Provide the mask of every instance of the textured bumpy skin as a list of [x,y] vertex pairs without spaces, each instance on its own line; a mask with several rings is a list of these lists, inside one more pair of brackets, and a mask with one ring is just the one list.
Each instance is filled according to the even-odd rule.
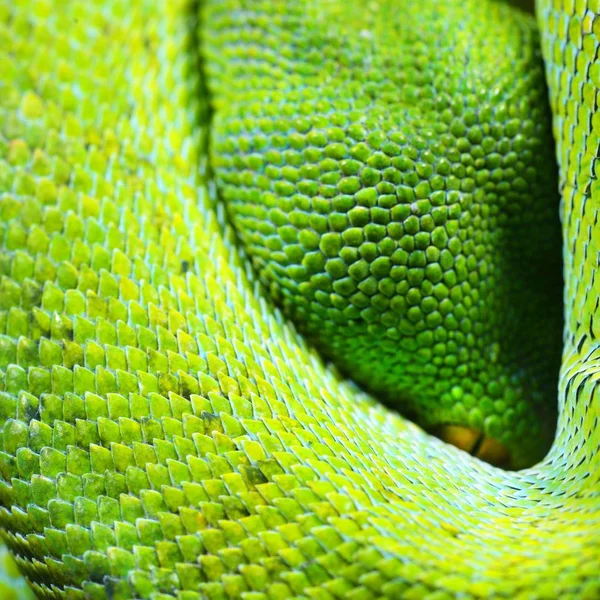
[[[369,598],[446,600],[450,598],[593,599],[600,597],[600,435],[597,260],[600,247],[595,159],[598,148],[596,105],[600,9],[597,0],[540,0],[538,8],[560,166],[565,284],[565,324],[556,438],[545,460],[524,471],[501,471],[425,433],[328,368],[280,313],[269,304],[238,246],[207,172],[207,86],[198,75],[209,66],[197,50],[209,41],[208,15],[218,4],[201,9],[191,2],[59,2],[28,0],[0,4],[0,522],[2,536],[37,596],[46,599],[251,600]],[[340,1],[319,4],[333,29],[339,28]],[[271,61],[290,60],[283,43],[272,49]],[[279,3],[255,1],[263,13]],[[18,584],[12,587],[17,598],[28,597]]]
[[511,451],[513,467],[528,466],[544,456],[555,432],[556,381],[561,349],[561,281],[557,186],[542,63],[533,21],[501,2],[452,0],[381,1],[366,13],[361,2],[243,2],[206,1],[204,43],[210,96],[214,105],[211,157],[218,187],[248,254],[275,302],[342,371],[428,428],[449,424],[467,426],[503,443]]

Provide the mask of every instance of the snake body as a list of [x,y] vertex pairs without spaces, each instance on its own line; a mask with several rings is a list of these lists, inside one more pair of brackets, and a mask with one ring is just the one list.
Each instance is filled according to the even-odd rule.
[[[30,590],[8,568],[0,583],[1,597],[91,600],[307,599],[600,598],[600,409],[598,393],[598,201],[597,177],[600,4],[595,0],[538,0],[539,40],[532,18],[500,1],[277,2],[273,0],[75,3],[31,0],[0,4],[0,392],[0,530]],[[423,203],[450,177],[419,187],[428,147],[436,155],[436,125],[429,88],[450,89],[449,107],[475,113],[470,143],[484,148],[486,103],[491,95],[493,122],[502,127],[488,153],[505,148],[504,176],[490,192],[499,206],[485,198],[471,216],[489,236],[480,252],[473,231],[460,238],[467,264],[470,239],[480,279],[467,279],[489,313],[469,318],[488,348],[507,349],[464,364],[435,360],[418,319],[437,311],[417,302],[391,322],[384,299],[372,303],[362,330],[339,284],[334,299],[321,276],[309,291],[299,266],[315,241],[305,236],[304,254],[283,247],[298,245],[285,217],[286,198],[301,194],[296,171],[329,164],[320,186],[335,186],[349,131],[368,137],[384,123],[408,176],[394,183],[424,195],[409,199],[422,228],[415,232],[402,212],[402,239],[415,238],[406,255],[435,246]],[[523,470],[503,470],[438,439],[379,401],[412,411],[424,426],[465,424],[506,445],[515,469],[547,450],[544,439],[557,430],[543,459]],[[369,192],[356,196],[388,168],[376,151],[377,134],[369,140],[360,190],[342,185],[356,203],[339,211],[326,233],[344,232],[344,212],[373,201]],[[305,142],[288,132],[321,115],[327,123],[308,123],[312,148],[321,149],[320,128],[333,138],[329,156],[284,154]],[[562,225],[564,321],[560,374],[554,379],[559,318],[556,212]],[[463,63],[449,74],[441,68],[427,81],[427,63],[452,55]],[[550,117],[559,167],[560,209],[555,198]],[[322,254],[334,261],[339,239],[315,240]],[[370,272],[380,285],[392,267],[382,259]],[[399,344],[402,368],[389,368],[390,344]],[[464,178],[479,180],[465,148]],[[553,419],[549,389],[558,387],[558,419]],[[377,237],[379,230],[363,224],[363,235]],[[471,85],[483,86],[480,97],[469,98]],[[470,140],[457,121],[455,138]],[[297,300],[307,289],[315,303]],[[381,333],[397,326],[402,338]],[[371,226],[386,216],[373,210]],[[316,200],[305,212],[320,215]]]

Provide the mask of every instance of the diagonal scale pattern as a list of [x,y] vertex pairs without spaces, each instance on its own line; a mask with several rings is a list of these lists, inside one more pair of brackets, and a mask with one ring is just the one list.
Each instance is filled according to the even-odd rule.
[[[109,1],[96,3],[30,1],[0,7],[3,44],[0,54],[0,420],[0,523],[2,535],[39,598],[185,600],[235,598],[248,600],[354,598],[596,598],[600,593],[599,561],[598,350],[587,328],[597,298],[593,286],[574,283],[593,266],[586,229],[575,251],[577,270],[569,286],[582,285],[575,318],[567,318],[567,343],[561,378],[559,432],[552,450],[543,463],[522,472],[502,472],[424,434],[419,428],[388,411],[327,368],[288,323],[262,299],[255,279],[240,255],[204,172],[206,115],[197,61],[197,7],[184,0],[168,3]],[[579,36],[565,46],[575,53],[592,35],[583,17]],[[593,193],[583,187],[580,202],[593,210]],[[565,18],[555,3],[556,24]]]

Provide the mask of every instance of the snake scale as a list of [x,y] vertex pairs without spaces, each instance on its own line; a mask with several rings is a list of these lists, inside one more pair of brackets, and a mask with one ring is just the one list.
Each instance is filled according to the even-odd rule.
[[598,147],[600,142],[600,0],[537,0],[537,19],[502,0],[243,0],[101,1],[5,0],[0,3],[0,529],[2,540],[1,599],[121,600],[446,599],[456,598],[600,599],[600,324]]

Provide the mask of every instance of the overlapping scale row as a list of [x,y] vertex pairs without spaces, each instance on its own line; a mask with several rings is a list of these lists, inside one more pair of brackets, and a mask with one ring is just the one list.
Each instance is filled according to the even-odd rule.
[[365,598],[595,598],[600,593],[597,404],[595,348],[576,348],[565,362],[560,440],[546,463],[522,472],[503,472],[431,437],[386,409],[326,367],[289,324],[262,298],[204,175],[206,109],[198,72],[197,7],[187,2],[54,3],[34,0],[1,7],[0,153],[0,530],[24,575],[39,598],[185,600],[239,598],[247,600]]

